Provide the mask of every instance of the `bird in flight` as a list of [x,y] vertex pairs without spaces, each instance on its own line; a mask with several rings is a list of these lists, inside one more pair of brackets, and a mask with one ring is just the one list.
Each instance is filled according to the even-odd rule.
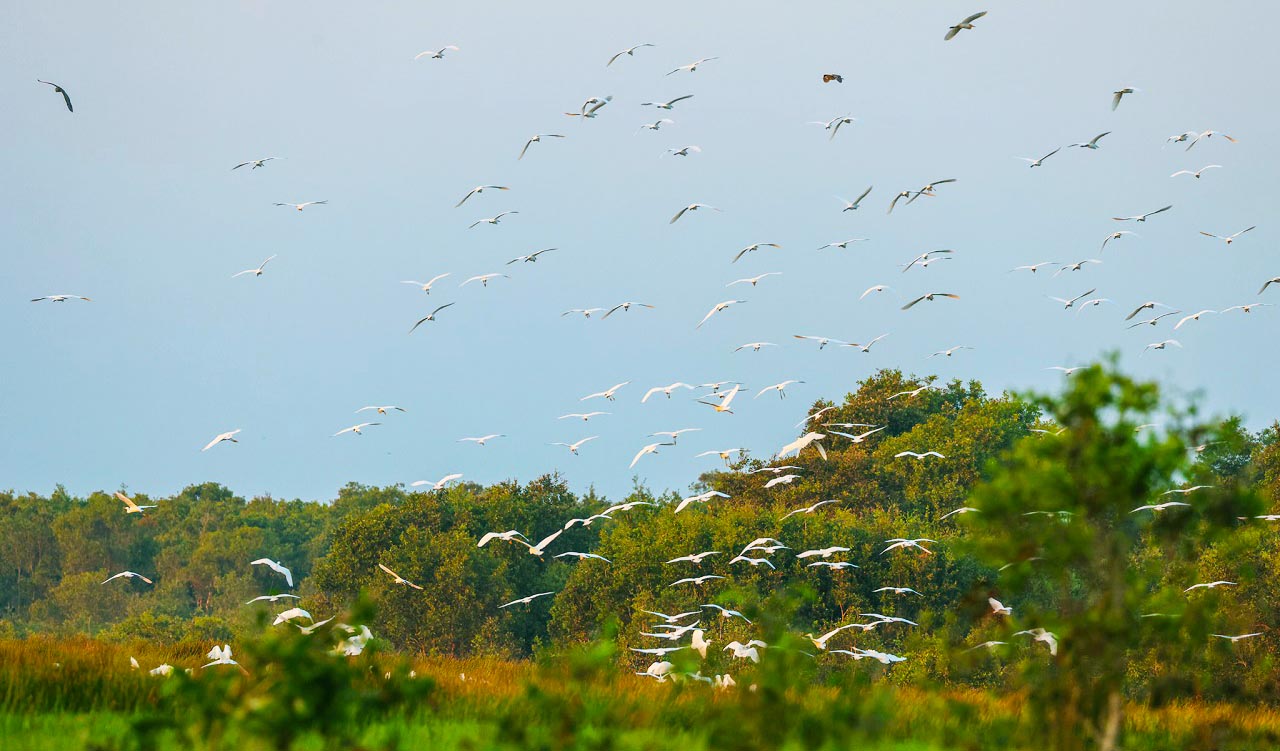
[[769,276],[782,274],[782,272],[767,272],[754,277],[739,279],[729,283],[725,286],[727,287],[742,283],[749,283],[752,287],[756,286],[759,281]]
[[677,221],[687,212],[692,212],[701,209],[710,209],[714,211],[720,212],[721,209],[704,204],[697,203],[693,203],[679,210],[669,222],[669,224],[673,224]]
[[378,563],[377,566],[393,578],[395,583],[404,585],[418,590],[422,590],[422,587],[402,577],[398,574],[381,563]]
[[457,208],[464,204],[471,196],[482,193],[486,190],[498,190],[507,191],[511,190],[508,186],[489,185],[480,185],[470,190],[454,207]]
[[468,228],[473,228],[481,224],[486,224],[497,225],[504,216],[518,214],[518,211],[505,211],[493,217],[487,218],[483,218],[472,223]]
[[100,584],[105,584],[113,580],[121,577],[130,578],[136,578],[148,584],[153,584],[154,582],[150,579],[144,576],[131,571],[123,571],[109,577]]
[[285,577],[286,582],[289,587],[293,588],[293,580],[291,570],[285,567],[278,561],[274,561],[268,558],[261,558],[250,562],[250,565],[264,565]]
[[939,458],[947,458],[937,451],[928,451],[923,453],[919,453],[910,451],[904,451],[894,455],[894,458],[911,457],[920,460],[930,456],[935,456]]
[[1201,317],[1206,314],[1215,314],[1219,312],[1217,311],[1209,309],[1205,309],[1184,317],[1173,327],[1176,330],[1189,321],[1199,321]]
[[971,30],[975,28],[973,22],[985,16],[988,11],[983,11],[971,15],[967,17],[954,26],[949,27],[948,31],[944,37],[944,41],[948,41],[955,37],[961,30]]
[[1144,353],[1149,350],[1164,350],[1170,345],[1182,348],[1181,343],[1174,339],[1167,339],[1159,342],[1148,344],[1143,351]]
[[438,307],[426,316],[418,320],[409,331],[410,334],[423,323],[436,320],[436,315],[442,310],[455,304],[456,303],[450,302]]
[[1171,178],[1186,174],[1191,175],[1195,178],[1199,179],[1204,171],[1215,168],[1221,168],[1221,165],[1211,164],[1203,167],[1198,170],[1193,171],[1184,169],[1177,171],[1170,176]]
[[1252,226],[1227,236],[1220,236],[1206,232],[1200,230],[1200,234],[1204,236],[1224,241],[1226,245],[1231,245],[1239,236],[1256,228],[1256,226]]
[[1116,110],[1125,95],[1136,93],[1141,90],[1133,87],[1126,87],[1119,90],[1114,91],[1111,106],[1112,111]]
[[421,291],[430,294],[432,286],[438,281],[450,275],[449,273],[444,273],[436,276],[424,283],[416,280],[404,280],[400,283],[407,284],[411,284],[420,287]]
[[274,254],[262,262],[258,267],[241,271],[233,275],[232,278],[236,278],[243,275],[252,274],[256,277],[263,275],[263,269],[267,263],[274,259],[278,255]]
[[31,302],[37,302],[47,300],[54,302],[64,302],[69,299],[75,299],[83,301],[92,301],[91,298],[70,294],[54,294],[31,299]]
[[725,310],[734,304],[744,303],[747,301],[741,300],[728,300],[716,304],[695,327],[695,329],[700,328],[709,319],[714,315]]
[[540,142],[545,138],[564,138],[567,136],[560,134],[535,134],[527,140],[518,157],[518,160],[521,160],[527,151],[531,144]]
[[520,256],[508,261],[506,265],[510,265],[518,262],[529,263],[537,262],[539,256],[547,252],[557,250],[557,248],[546,248],[526,255]]
[[1064,304],[1064,310],[1072,308],[1076,303],[1096,291],[1096,287],[1071,299],[1067,299],[1050,296],[1050,299]]
[[1124,217],[1113,217],[1113,220],[1118,221],[1130,221],[1145,222],[1148,217],[1168,210],[1172,208],[1172,204],[1151,212],[1134,216]]
[[137,513],[142,514],[145,509],[155,508],[158,506],[150,505],[138,506],[133,500],[117,490],[113,495],[125,505],[125,510],[126,514],[130,514]]
[[429,59],[443,59],[445,51],[460,51],[458,47],[454,45],[447,45],[437,50],[428,50],[418,53],[414,58],[415,61],[426,56]]
[[568,449],[570,453],[576,456],[581,446],[587,442],[598,438],[598,436],[591,436],[579,440],[572,444],[559,442],[552,443],[551,445],[562,446]]
[[1018,158],[1029,163],[1029,167],[1033,168],[1042,166],[1042,162],[1060,151],[1061,147],[1060,146],[1047,154],[1037,159],[1021,157]]
[[646,47],[655,47],[656,45],[648,43],[641,43],[618,52],[612,56],[605,66],[608,67],[612,65],[621,55],[633,56],[635,51],[638,49]]
[[[849,201],[841,197],[837,196],[845,205],[842,210],[842,212],[853,210],[857,210],[860,206],[862,200],[866,198],[872,190],[874,186],[869,186],[855,201]],[[840,247],[844,247],[842,244]]]
[[222,433],[218,435],[213,439],[203,448],[200,450],[205,451],[224,441],[233,442],[238,442],[234,436],[240,432],[241,432],[240,428],[232,431]]
[[1098,141],[1105,136],[1110,134],[1112,131],[1107,131],[1096,136],[1088,142],[1071,144],[1072,147],[1078,147],[1096,150],[1099,148]]
[[499,273],[491,273],[489,274],[478,275],[469,278],[460,285],[461,288],[472,282],[479,281],[482,285],[482,287],[487,287],[488,281],[498,278],[510,278],[508,275]]
[[303,211],[306,207],[314,205],[324,205],[328,203],[327,199],[318,201],[312,201],[295,204],[291,203],[285,203],[277,202],[273,204],[276,206],[285,206],[294,208],[299,212]]
[[590,394],[581,398],[580,401],[584,401],[595,398],[605,398],[606,400],[613,401],[618,390],[630,383],[630,381],[626,381],[617,384],[604,391]]
[[745,255],[755,251],[762,247],[771,247],[777,249],[781,249],[782,246],[776,243],[767,242],[765,243],[755,243],[747,246],[740,250],[734,257],[731,263],[735,263]]
[[505,437],[504,434],[490,434],[480,437],[465,437],[460,439],[456,442],[471,442],[476,444],[479,446],[485,446],[488,441],[501,437]]
[[69,112],[74,112],[72,103],[68,93],[60,85],[47,81],[37,79],[38,82],[51,86],[56,93],[61,94]]
[[372,426],[382,425],[380,422],[365,422],[341,430],[332,436],[336,437],[346,433],[352,433],[356,435],[363,435],[363,429]]
[[694,62],[677,68],[667,73],[668,76],[681,71],[695,72],[699,66],[706,62],[719,59],[717,57],[710,57],[706,58],[702,58]]
[[447,484],[463,477],[463,473],[454,473],[445,476],[436,481],[428,481],[422,480],[411,483],[411,487],[420,487],[426,485],[432,485],[431,490],[438,491],[444,489]]
[[659,447],[666,446],[673,446],[677,444],[674,441],[670,442],[659,442],[646,445],[637,453],[629,465],[629,469],[634,467],[642,457],[648,454],[656,454]]
[[1126,235],[1132,235],[1138,237],[1137,233],[1130,231],[1116,231],[1118,232],[1111,233],[1105,238],[1100,248],[1100,252],[1105,249],[1106,245],[1112,240],[1117,240]]
[[932,292],[921,296],[902,306],[901,310],[907,310],[922,301],[932,301],[937,297],[942,297],[956,300],[960,299],[959,295],[948,293]]
[[279,157],[265,157],[267,158],[253,159],[238,164],[232,168],[233,171],[242,167],[252,165],[251,171],[264,166],[266,162],[279,159]]
[[655,309],[655,305],[631,301],[627,301],[616,305],[611,308],[601,316],[601,321],[616,311],[621,309],[625,312],[629,311],[634,306],[651,309]]
[[673,110],[674,106],[676,103],[693,97],[695,95],[689,94],[690,95],[685,95],[663,102],[642,102],[640,106],[654,106],[659,109],[668,110]]

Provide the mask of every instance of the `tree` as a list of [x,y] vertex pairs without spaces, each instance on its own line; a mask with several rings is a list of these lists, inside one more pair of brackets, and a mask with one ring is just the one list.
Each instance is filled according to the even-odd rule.
[[[1041,434],[1021,440],[973,493],[968,504],[982,510],[964,517],[972,533],[972,549],[989,564],[1002,567],[995,582],[984,582],[972,606],[995,618],[985,604],[988,593],[1014,607],[1005,630],[1047,629],[1059,642],[1052,655],[1046,645],[1034,643],[1022,670],[1047,746],[1062,751],[1117,748],[1122,727],[1124,695],[1132,679],[1128,668],[1145,642],[1178,640],[1182,652],[1206,643],[1219,595],[1216,591],[1181,592],[1186,586],[1224,574],[1199,565],[1205,549],[1237,527],[1237,517],[1255,515],[1259,506],[1254,492],[1230,479],[1192,494],[1165,494],[1206,471],[1193,460],[1195,447],[1209,440],[1231,440],[1231,432],[1195,422],[1193,410],[1169,408],[1159,429],[1150,428],[1162,406],[1157,386],[1132,380],[1097,364],[1072,376],[1061,397],[1033,396],[1027,400],[1064,430],[1059,434]],[[1192,506],[1133,512],[1133,508],[1175,499]]]

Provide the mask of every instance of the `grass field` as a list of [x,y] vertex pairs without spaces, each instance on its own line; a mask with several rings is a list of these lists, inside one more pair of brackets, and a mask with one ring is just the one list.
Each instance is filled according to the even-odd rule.
[[[72,749],[477,749],[794,749],[849,748],[894,750],[1038,748],[1035,723],[1021,695],[939,687],[930,690],[890,685],[863,665],[845,675],[798,675],[804,657],[763,662],[754,672],[742,670],[737,687],[722,691],[695,680],[661,683],[620,671],[607,644],[539,662],[364,655],[353,659],[337,659],[290,635],[244,651],[245,675],[231,666],[162,678],[146,675],[146,669],[164,660],[176,665],[199,665],[203,657],[195,645],[164,650],[81,640],[0,641],[0,748],[37,751]],[[1253,749],[1274,747],[1280,739],[1280,712],[1264,707],[1182,703],[1158,708],[1130,706],[1123,749]],[[130,669],[129,656],[137,657],[143,670]]]

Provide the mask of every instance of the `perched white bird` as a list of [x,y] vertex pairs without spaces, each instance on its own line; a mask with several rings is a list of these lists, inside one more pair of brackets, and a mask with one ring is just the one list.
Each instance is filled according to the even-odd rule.
[[545,138],[565,138],[566,136],[562,134],[535,134],[527,140],[518,157],[518,160],[521,160],[532,143],[539,143]]
[[238,441],[234,436],[240,432],[241,432],[240,428],[235,430],[219,434],[204,447],[200,450],[206,451],[221,442],[226,441],[237,443]]
[[718,212],[723,211],[718,208],[704,204],[697,203],[693,203],[679,210],[668,223],[673,224],[681,218],[686,213],[696,211],[700,209],[710,209]]
[[152,580],[140,574],[130,571],[123,571],[107,578],[100,584],[104,584],[120,577],[129,578],[135,578],[139,579],[147,584],[155,584]]
[[268,558],[261,558],[250,562],[250,565],[264,565],[285,577],[288,586],[292,588],[293,586],[292,572],[279,561],[274,561]]
[[635,51],[638,49],[646,47],[655,47],[656,45],[648,43],[641,43],[618,52],[612,56],[606,64],[606,67],[611,66],[613,62],[623,55],[633,56]]
[[424,588],[402,577],[398,574],[381,563],[377,563],[378,568],[385,572],[393,578],[395,584],[400,584],[419,590]]
[[985,16],[988,11],[983,11],[971,15],[967,17],[954,26],[949,27],[948,31],[944,37],[944,40],[950,40],[956,36],[961,30],[971,30],[975,28],[973,22]]
[[263,275],[263,269],[267,263],[274,259],[278,255],[274,254],[262,262],[258,267],[241,271],[233,275],[232,279],[246,274],[253,274],[255,277]]
[[117,490],[113,495],[125,505],[125,513],[130,514],[137,513],[141,514],[147,509],[156,508],[156,505],[149,505],[139,506],[133,500]]
[[352,433],[358,435],[363,435],[363,429],[368,427],[381,425],[381,422],[365,422],[340,430],[332,436],[336,437],[346,433]]
[[423,57],[428,57],[428,59],[443,59],[445,51],[460,51],[458,47],[454,45],[447,45],[437,50],[428,50],[418,53],[414,58],[415,61]]
[[418,487],[426,485],[431,485],[431,490],[436,491],[443,490],[447,484],[463,477],[463,473],[455,473],[447,475],[436,481],[421,480],[412,482],[411,487]]

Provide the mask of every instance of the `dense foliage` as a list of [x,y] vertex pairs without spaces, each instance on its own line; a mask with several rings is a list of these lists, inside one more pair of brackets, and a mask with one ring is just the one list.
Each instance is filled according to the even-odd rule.
[[[1271,655],[1280,647],[1280,611],[1269,583],[1280,571],[1280,544],[1270,522],[1236,518],[1266,513],[1280,488],[1280,425],[1249,435],[1234,419],[1203,427],[1185,410],[1165,415],[1156,390],[1095,368],[1073,376],[1062,400],[986,394],[977,382],[936,385],[913,396],[889,397],[929,382],[882,370],[836,403],[816,423],[866,423],[887,428],[860,444],[829,434],[825,460],[812,447],[784,461],[746,456],[699,479],[693,491],[716,490],[728,495],[672,513],[679,496],[638,488],[624,500],[650,503],[565,531],[542,558],[500,540],[478,549],[483,533],[517,528],[534,541],[612,504],[594,495],[575,495],[559,477],[433,491],[347,486],[332,503],[241,498],[216,484],[193,486],[170,498],[128,494],[157,508],[128,516],[110,492],[75,499],[60,489],[51,496],[0,494],[0,636],[89,634],[111,642],[227,642],[258,630],[261,613],[283,610],[279,603],[245,604],[256,595],[287,591],[279,574],[248,562],[265,556],[291,567],[303,606],[318,619],[341,613],[363,592],[378,605],[371,627],[395,649],[426,655],[520,658],[615,634],[619,648],[654,645],[641,634],[654,620],[638,611],[681,612],[708,601],[735,606],[757,620],[782,598],[790,632],[818,634],[870,612],[909,617],[921,626],[858,634],[857,645],[910,656],[885,674],[901,684],[929,679],[950,685],[1017,686],[1026,671],[1047,670],[1043,645],[1013,639],[984,604],[990,594],[1012,606],[1018,627],[1059,626],[1062,639],[1084,644],[1096,626],[1098,653],[1121,667],[1098,672],[1100,697],[1117,688],[1158,701],[1187,696],[1278,698]],[[1157,495],[1184,482],[1215,486],[1197,495],[1195,513],[1128,514],[1129,507],[1182,497]],[[779,538],[791,548],[770,556],[777,570],[727,561],[757,536]],[[839,544],[858,569],[810,567],[793,552]],[[760,635],[740,621],[705,616],[715,645]],[[882,554],[885,540],[898,537],[939,539],[931,554]],[[746,473],[772,464],[797,465],[797,481],[765,490],[772,473]],[[1228,579],[1239,586],[1188,597],[1180,591],[1193,582]],[[725,551],[700,563],[666,564],[671,557],[707,550]],[[498,609],[517,597],[548,590],[557,594],[520,608]],[[676,579],[712,573],[728,577],[703,585],[668,586]],[[1237,644],[1208,638],[1208,633],[1264,632]],[[139,572],[156,582],[101,581],[124,569]],[[400,587],[376,567],[380,562],[424,588]],[[1072,511],[1085,524],[1066,523],[1070,517],[1022,516],[1032,510]],[[894,459],[903,450],[940,452],[946,460]],[[718,672],[730,659],[713,647],[703,673]],[[567,550],[599,553],[611,562],[552,557]],[[781,518],[789,511],[826,499],[840,499],[814,512]],[[915,588],[920,598],[872,591],[887,585]],[[1011,642],[999,650],[962,651],[984,640]],[[643,669],[642,656],[619,652],[628,668]],[[1116,597],[1101,604],[1082,593],[1113,590]],[[1056,669],[1078,670],[1065,649]],[[966,504],[984,512],[941,517]],[[1165,424],[1139,430],[1136,417]],[[1142,619],[1149,610],[1181,617]],[[1061,427],[1073,432],[1071,441],[1053,435]]]

